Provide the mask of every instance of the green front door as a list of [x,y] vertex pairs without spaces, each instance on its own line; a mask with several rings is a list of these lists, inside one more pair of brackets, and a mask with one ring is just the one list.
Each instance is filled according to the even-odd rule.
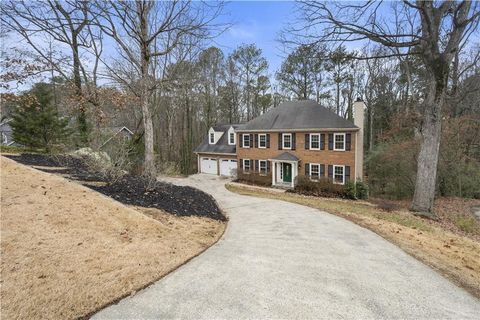
[[291,182],[292,180],[292,165],[288,163],[282,163],[283,167],[283,181],[286,182]]

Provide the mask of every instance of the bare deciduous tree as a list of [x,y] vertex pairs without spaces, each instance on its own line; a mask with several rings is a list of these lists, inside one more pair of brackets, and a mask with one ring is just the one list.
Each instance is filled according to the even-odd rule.
[[[222,9],[222,5],[211,7],[202,2],[180,1],[154,1],[142,0],[118,2],[114,1],[96,3],[100,13],[97,21],[103,32],[112,38],[119,47],[120,55],[128,61],[138,76],[138,91],[134,92],[139,97],[143,121],[145,149],[144,174],[148,177],[156,176],[154,149],[154,136],[152,116],[150,105],[151,96],[157,85],[152,69],[156,60],[167,55],[188,37],[207,38],[212,28],[214,19],[219,15]],[[117,77],[118,82],[123,80]]]

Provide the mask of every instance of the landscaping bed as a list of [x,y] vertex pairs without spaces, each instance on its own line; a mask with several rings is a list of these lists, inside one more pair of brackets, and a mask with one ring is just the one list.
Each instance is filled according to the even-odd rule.
[[149,208],[157,208],[178,216],[194,216],[205,217],[225,222],[226,218],[222,213],[213,197],[204,192],[194,188],[186,186],[177,186],[172,184],[157,181],[147,191],[146,187],[147,183],[144,178],[128,174],[112,182],[108,181],[99,173],[92,171],[82,158],[65,155],[57,156],[51,156],[40,154],[30,154],[24,153],[19,155],[5,155],[9,158],[26,165],[32,166],[40,170],[51,173],[59,174],[78,181],[88,187],[125,204]]

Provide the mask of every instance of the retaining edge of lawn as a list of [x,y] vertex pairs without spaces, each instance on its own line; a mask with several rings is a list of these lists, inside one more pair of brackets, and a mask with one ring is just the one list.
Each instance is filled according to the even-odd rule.
[[[480,288],[474,286],[464,282],[449,273],[447,267],[441,268],[432,264],[426,259],[417,254],[414,250],[410,250],[392,239],[386,237],[373,228],[369,228],[367,223],[364,223],[363,220],[355,216],[339,213],[335,213],[304,204],[294,202],[283,199],[275,199],[278,200],[303,205],[347,220],[369,231],[374,233],[403,251],[414,258],[421,263],[437,272],[458,287],[464,290],[474,297],[480,300]],[[235,191],[229,190],[228,186],[247,189],[247,191],[251,191],[256,192],[261,191],[275,195],[280,195],[265,189],[261,190],[253,188],[249,185],[241,184],[226,184],[225,187],[231,192],[242,194]],[[259,194],[257,197],[263,198]],[[247,196],[255,196],[253,195],[244,195]]]
[[[145,284],[143,284],[134,289],[130,293],[126,293],[118,297],[111,301],[104,304],[98,308],[84,315],[79,316],[77,319],[90,319],[93,315],[106,308],[117,303],[125,298],[132,296],[156,283],[158,281],[172,273],[218,243],[223,238],[228,226],[229,217],[221,206],[220,206],[215,198],[209,194],[219,208],[221,213],[225,216],[226,220],[219,222],[226,224],[222,232],[214,242],[210,246],[206,247],[180,264],[174,267],[164,274]],[[148,216],[143,213],[128,206],[93,189],[88,188],[75,180],[64,177],[63,176],[50,173],[43,171],[32,166],[25,165],[11,159],[5,158],[27,168],[33,170],[59,178],[75,184],[104,198],[115,202],[133,213],[142,215],[149,219],[156,221],[155,219]]]

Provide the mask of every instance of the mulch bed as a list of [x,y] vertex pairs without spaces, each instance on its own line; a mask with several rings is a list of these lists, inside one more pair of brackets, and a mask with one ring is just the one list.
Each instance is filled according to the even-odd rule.
[[[59,174],[78,181],[88,187],[125,204],[151,208],[157,208],[178,216],[195,216],[206,217],[224,222],[226,218],[222,213],[213,197],[204,192],[194,188],[186,186],[178,186],[168,183],[157,181],[154,186],[147,190],[146,189],[147,182],[141,177],[128,174],[116,181],[111,183],[99,174],[91,171],[82,159],[64,155],[62,156],[51,156],[39,154],[22,154],[18,155],[4,155],[7,157],[18,162],[26,165],[33,166],[42,171],[52,173]],[[91,184],[88,182],[104,182],[101,184]]]

